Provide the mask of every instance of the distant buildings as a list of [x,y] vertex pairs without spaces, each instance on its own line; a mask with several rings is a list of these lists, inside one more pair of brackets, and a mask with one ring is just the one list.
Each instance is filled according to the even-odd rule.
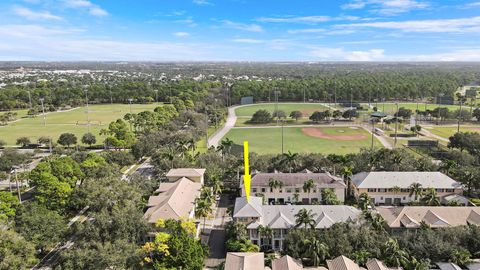
[[194,212],[195,200],[200,194],[204,178],[205,169],[180,168],[182,169],[172,169],[166,174],[170,182],[161,183],[155,193],[156,195],[150,196],[147,205],[148,208],[144,215],[144,217],[149,223],[154,224],[160,219],[174,219],[178,220],[184,218],[186,219],[194,217]]
[[396,205],[404,204],[415,200],[415,196],[410,196],[411,185],[416,183],[421,185],[421,189],[434,188],[440,198],[454,194],[461,195],[463,191],[462,185],[448,176],[440,172],[364,172],[356,174],[352,178],[352,183],[356,191],[357,197],[362,193],[367,193],[372,199],[375,204]]
[[[318,229],[328,228],[338,222],[355,221],[361,215],[361,211],[351,206],[339,205],[263,205],[262,198],[252,196],[248,203],[245,197],[240,197],[236,199],[233,218],[237,222],[247,225],[248,236],[252,243],[262,247],[267,246],[275,250],[279,250],[283,249],[283,241],[289,230],[297,226],[295,215],[302,209],[311,210],[312,216],[315,222],[314,227]],[[262,227],[268,227],[272,229],[272,235],[263,235],[260,229]]]
[[[294,203],[298,199],[298,203],[307,204],[316,203],[322,200],[322,190],[327,189],[332,189],[340,202],[344,202],[345,196],[346,186],[341,178],[339,178],[328,173],[319,173],[305,172],[303,173],[257,173],[252,176],[251,183],[251,195],[256,196],[263,196],[265,200],[268,204],[277,204]],[[313,180],[314,186],[309,190],[304,190],[304,184],[309,180]],[[273,179],[281,183],[281,186],[277,187],[271,187],[270,183]],[[240,186],[242,192],[242,196],[245,196],[245,189],[242,179]]]
[[457,226],[476,225],[480,225],[480,208],[476,207],[468,207],[428,206],[408,206],[400,207],[386,206],[376,207],[376,211],[382,216],[389,228],[393,230],[408,229],[415,229],[420,228],[423,224],[433,228],[444,228]]

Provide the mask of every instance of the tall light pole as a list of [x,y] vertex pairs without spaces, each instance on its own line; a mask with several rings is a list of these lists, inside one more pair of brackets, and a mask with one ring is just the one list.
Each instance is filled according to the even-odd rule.
[[29,99],[29,104],[31,110],[32,108],[32,102],[30,90],[27,90],[28,95]]
[[459,113],[458,118],[457,133],[461,132],[460,131],[460,123],[462,116],[462,108],[463,98],[464,97],[460,96]]
[[89,110],[89,106],[88,93],[88,89],[84,89],[85,95],[86,104],[87,120],[87,127],[89,133],[90,131],[90,125]]
[[395,133],[394,144],[394,148],[396,147],[397,141],[397,137],[398,133],[397,135],[398,127],[398,119],[399,115],[398,117],[399,106],[398,102],[395,103],[396,107],[396,111],[395,124]]
[[281,144],[282,156],[284,153],[284,121],[282,118],[281,135]]
[[44,106],[44,98],[40,98],[39,100],[40,100],[42,108],[42,113],[44,122],[44,126],[46,126],[46,118]]
[[132,113],[132,103],[133,99],[131,98],[128,99],[129,105],[129,109],[131,115]]
[[281,92],[276,90],[274,91],[275,99],[275,111],[277,115],[277,127],[279,123],[278,110],[278,97]]

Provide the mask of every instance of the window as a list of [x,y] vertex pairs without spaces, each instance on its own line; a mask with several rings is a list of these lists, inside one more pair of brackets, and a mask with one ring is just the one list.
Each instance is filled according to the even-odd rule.
[[270,188],[270,192],[272,193],[273,192],[273,188]]
[[381,188],[377,190],[379,191],[377,192],[387,192],[387,189],[383,188]]
[[383,200],[383,197],[380,197],[380,200]]
[[240,217],[238,218],[239,222],[246,222],[247,220],[247,218],[245,217]]
[[446,189],[446,192],[450,192],[448,193],[454,192],[454,189]]
[[400,192],[404,193],[408,193],[409,191],[409,189],[402,188],[401,190],[400,188]]
[[283,189],[279,189],[279,193],[282,193],[283,191]]
[[261,189],[262,193],[265,193],[267,191],[265,190],[267,189],[263,188]]
[[314,188],[312,191],[312,193],[316,193],[316,189]]
[[300,193],[300,188],[295,188],[295,192],[298,193]]
[[252,188],[252,193],[256,193],[257,192],[257,188]]
[[292,193],[292,189],[291,188],[287,188],[286,191],[288,193]]
[[376,189],[374,188],[368,188],[368,192],[376,192]]
[[443,189],[437,189],[435,190],[439,193],[442,193],[446,191]]

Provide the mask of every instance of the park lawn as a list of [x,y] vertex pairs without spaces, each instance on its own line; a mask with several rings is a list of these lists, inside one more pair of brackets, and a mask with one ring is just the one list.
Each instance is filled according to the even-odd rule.
[[[249,118],[241,117],[243,118],[237,118],[235,125],[235,126],[240,127],[244,127],[248,126],[252,127],[259,126],[277,126],[277,122],[278,121],[274,120],[270,123],[264,124],[252,124],[247,122],[251,119]],[[312,124],[312,123],[309,119],[304,117],[305,118],[301,118],[296,121],[293,119],[287,118],[285,121],[285,125],[301,125]],[[281,125],[281,122],[278,124]]]
[[[303,133],[301,127],[284,127],[284,152],[290,151],[296,153],[310,153],[333,154],[342,154],[355,153],[359,152],[361,148],[369,148],[371,145],[371,134],[360,128],[356,129],[352,129],[348,127],[321,127],[323,133],[331,135],[351,135],[364,134],[367,138],[356,141],[344,141],[311,137]],[[237,144],[241,145],[245,140],[249,141],[250,151],[262,154],[276,154],[281,153],[281,128],[234,128],[224,137],[232,140]],[[375,147],[382,147],[376,138],[375,140]]]
[[[304,116],[307,116],[313,112],[317,110],[322,111],[329,109],[327,107],[317,103],[278,103],[278,109],[283,110],[286,114],[288,118],[291,112],[297,110],[306,112]],[[236,115],[240,117],[244,116],[251,117],[257,110],[263,109],[267,110],[272,114],[275,109],[275,103],[262,103],[258,104],[254,104],[237,108],[236,110]]]
[[[438,127],[426,128],[427,130],[436,135],[444,138],[447,139],[451,136],[453,136],[457,131],[457,127],[455,126],[451,126],[447,127]],[[478,126],[461,126],[460,128],[460,132],[476,132],[480,133],[480,125]]]
[[22,117],[27,117],[28,109],[19,109],[19,110],[3,111],[0,112],[0,115],[2,115],[8,112],[13,112],[17,113],[17,119],[24,118]]
[[[459,107],[458,105],[447,105],[429,104],[425,105],[425,103],[418,103],[418,108],[420,111],[424,111],[425,107],[430,110],[432,110],[438,107],[447,107],[449,110],[454,111],[460,108]],[[396,109],[396,105],[393,103],[381,103],[379,102],[377,107],[379,111],[381,111],[385,110],[386,113],[391,114],[395,113]],[[414,113],[417,109],[417,103],[399,103],[399,108],[403,107],[403,108],[412,110]],[[377,103],[373,102],[370,104],[373,106],[377,106]],[[361,105],[368,107],[367,103]],[[468,108],[464,106],[463,106],[463,108]]]
[[[88,132],[86,107],[79,107],[71,110],[59,112],[46,113],[46,126],[44,126],[43,116],[41,114],[34,118],[24,118],[4,126],[0,127],[0,140],[4,140],[7,144],[11,146],[15,145],[17,137],[29,137],[32,142],[36,142],[37,139],[42,136],[50,136],[55,142],[61,134],[68,132],[77,135],[79,143],[82,135]],[[122,117],[126,114],[130,112],[130,108],[128,104],[111,104],[107,105],[89,105],[90,132],[97,136],[97,143],[102,141],[99,135],[100,130],[107,127],[110,122]],[[147,110],[152,110],[162,104],[132,104],[131,109],[133,113],[138,113]]]

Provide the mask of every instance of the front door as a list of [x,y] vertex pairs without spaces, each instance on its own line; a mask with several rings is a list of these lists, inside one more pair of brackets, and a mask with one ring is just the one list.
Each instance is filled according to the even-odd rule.
[[392,203],[392,198],[385,198],[385,204],[387,205],[391,205]]
[[400,205],[401,203],[401,198],[394,198],[394,205]]

